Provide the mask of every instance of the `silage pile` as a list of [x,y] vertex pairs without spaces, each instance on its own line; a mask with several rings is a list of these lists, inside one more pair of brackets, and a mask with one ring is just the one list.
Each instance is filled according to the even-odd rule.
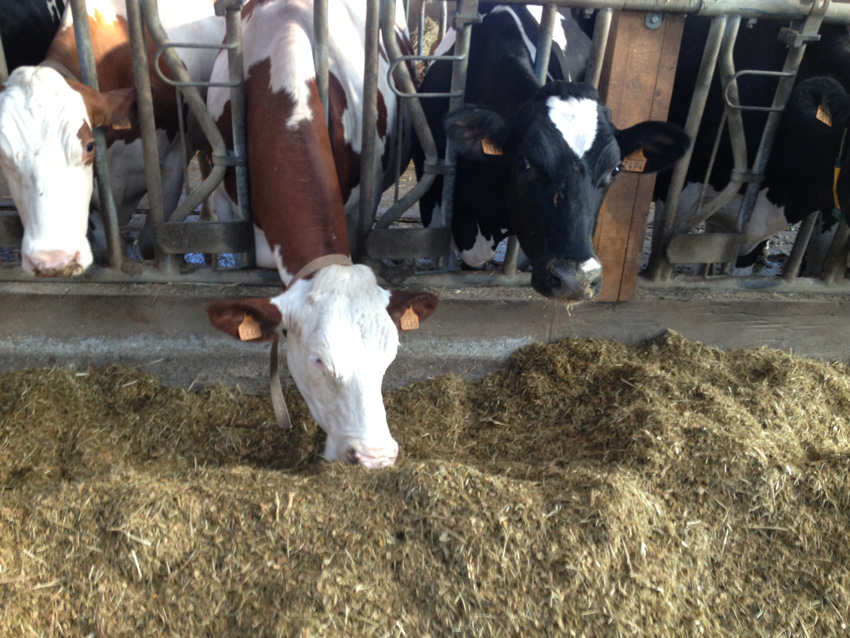
[[127,368],[37,371],[0,376],[0,636],[503,636],[732,635],[821,636],[844,633],[850,612],[850,371],[843,365],[809,361],[765,348],[727,353],[669,334],[643,346],[630,347],[599,340],[572,340],[520,349],[501,372],[472,383],[451,375],[395,391],[386,397],[391,429],[404,450],[398,467],[376,472],[320,461],[322,437],[297,394],[288,394],[295,432],[277,430],[268,399],[223,389],[188,392],[163,387],[148,376]]

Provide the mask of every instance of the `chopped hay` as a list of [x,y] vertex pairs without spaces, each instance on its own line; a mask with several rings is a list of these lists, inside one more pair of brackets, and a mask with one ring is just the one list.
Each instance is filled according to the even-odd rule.
[[473,382],[451,375],[406,387],[385,397],[391,429],[403,448],[398,466],[377,472],[321,461],[322,437],[297,393],[288,394],[294,427],[290,433],[276,428],[268,399],[222,388],[191,392],[164,387],[149,376],[127,368],[28,371],[0,376],[0,633],[5,636],[516,636],[739,636],[824,636],[846,633],[850,607],[850,427],[850,372],[844,365],[810,361],[765,348],[725,352],[669,334],[636,348],[600,340],[571,340],[523,348],[501,372]]

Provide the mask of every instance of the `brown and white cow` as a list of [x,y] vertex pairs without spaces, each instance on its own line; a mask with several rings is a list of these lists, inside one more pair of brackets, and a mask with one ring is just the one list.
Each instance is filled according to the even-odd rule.
[[[99,94],[82,84],[70,5],[66,7],[62,23],[47,52],[45,61],[37,66],[21,66],[12,73],[0,94],[0,164],[24,226],[22,260],[25,271],[41,276],[74,275],[84,272],[93,261],[92,251],[86,236],[93,190],[94,128],[104,126],[112,128],[107,137],[111,180],[120,222],[126,224],[146,190],[141,145],[134,106],[135,96],[125,0],[88,0],[87,5],[100,90]],[[163,185],[163,203],[167,213],[176,208],[183,182],[182,158],[177,127],[176,91],[151,74],[158,146]],[[224,20],[215,16],[212,0],[183,0],[159,3],[160,19],[171,41],[219,44],[224,36]],[[217,51],[213,49],[180,49],[179,53],[192,79],[208,79]],[[153,60],[154,46],[148,41],[149,56]]]
[[[288,369],[316,421],[328,433],[324,456],[375,468],[394,464],[399,449],[389,430],[381,394],[382,376],[395,357],[399,342],[395,321],[403,311],[410,310],[422,320],[434,310],[438,301],[432,294],[391,294],[379,286],[371,269],[362,265],[350,265],[346,212],[353,218],[359,206],[360,147],[364,135],[377,135],[377,160],[385,171],[394,165],[397,101],[387,85],[387,57],[382,48],[379,64],[378,131],[363,131],[362,108],[366,4],[360,0],[332,0],[329,4],[330,121],[327,126],[317,89],[313,58],[313,5],[309,0],[253,0],[243,7],[243,31],[249,168],[258,265],[278,268],[285,292],[271,299],[247,299],[218,302],[207,310],[213,325],[236,338],[253,341],[273,340],[282,331],[286,336]],[[226,138],[230,135],[230,107],[227,90],[211,88],[206,102]],[[219,219],[235,215],[235,190],[231,180],[216,194]],[[217,60],[211,81],[227,81],[224,54]],[[409,48],[403,11],[396,15],[397,36]]]

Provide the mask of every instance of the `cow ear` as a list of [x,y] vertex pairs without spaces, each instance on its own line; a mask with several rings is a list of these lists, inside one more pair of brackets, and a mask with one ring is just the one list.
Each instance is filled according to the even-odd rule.
[[247,299],[229,300],[214,303],[208,307],[207,312],[211,324],[218,329],[234,338],[244,341],[262,342],[271,340],[276,336],[282,322],[282,316],[280,310],[269,298],[248,298]]
[[410,329],[408,321],[414,322],[417,326],[435,311],[440,299],[434,294],[422,292],[418,293],[406,291],[395,290],[390,292],[390,298],[387,310],[398,329]]
[[681,127],[671,123],[654,121],[646,121],[626,129],[616,131],[615,135],[621,152],[621,156],[625,159],[636,154],[641,155],[638,172],[651,173],[668,169],[685,154],[690,147],[691,141],[689,137]]
[[498,114],[491,110],[478,107],[471,106],[462,108],[447,115],[443,121],[447,136],[459,154],[465,158],[477,161],[487,161],[501,156],[509,131],[507,124]]
[[136,93],[134,88],[126,88],[100,93],[90,90],[84,93],[92,127],[104,126],[114,129],[127,129],[132,127],[133,121],[133,112],[136,101]]

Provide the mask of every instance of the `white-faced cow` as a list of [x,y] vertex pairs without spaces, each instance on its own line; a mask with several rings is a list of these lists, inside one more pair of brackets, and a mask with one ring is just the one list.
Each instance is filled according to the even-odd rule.
[[[458,153],[452,222],[453,238],[464,262],[476,268],[493,257],[498,242],[514,233],[532,264],[532,287],[541,294],[567,302],[593,299],[601,284],[602,270],[591,243],[601,202],[619,170],[622,158],[639,149],[646,159],[645,173],[669,168],[686,150],[690,142],[680,127],[661,122],[644,122],[622,131],[613,126],[608,108],[601,104],[596,90],[587,84],[558,80],[540,86],[533,70],[538,24],[527,7],[481,4],[483,21],[472,28],[466,95],[468,106],[446,116],[446,100],[428,100],[423,104],[440,153],[444,151],[446,134]],[[419,89],[423,92],[448,92],[451,66],[444,62],[434,62]],[[432,211],[440,203],[442,186],[440,179],[420,203],[424,224],[430,224]],[[562,77],[556,55],[551,57],[549,76]],[[418,175],[422,173],[422,156],[414,149]],[[566,56],[568,60],[572,51],[567,41]]]
[[37,64],[43,60],[49,46],[60,24],[65,7],[65,0],[0,0],[0,36],[8,70],[11,71],[20,66]]
[[[396,355],[399,340],[395,323],[407,309],[422,320],[434,310],[438,300],[431,294],[390,293],[378,286],[373,272],[364,265],[350,265],[345,211],[355,211],[359,204],[359,171],[361,143],[365,135],[377,135],[377,160],[385,170],[391,166],[398,104],[386,84],[387,57],[381,46],[377,130],[364,131],[361,122],[364,58],[365,4],[357,0],[331,0],[329,8],[330,89],[328,126],[319,98],[313,60],[313,5],[309,0],[255,0],[242,8],[248,147],[253,218],[256,228],[258,265],[278,268],[285,292],[271,299],[247,299],[218,302],[207,310],[212,324],[231,336],[252,341],[272,340],[282,331],[286,336],[288,369],[316,421],[328,433],[324,456],[375,468],[393,464],[399,449],[389,430],[381,394],[382,376]],[[206,100],[224,136],[230,138],[230,105],[227,91],[211,88]],[[216,199],[220,219],[235,216],[233,175],[229,174]],[[409,48],[403,13],[396,15],[397,37]],[[224,55],[217,62],[211,80],[227,80]],[[244,325],[256,326],[255,332],[239,331]]]
[[[850,90],[850,36],[846,25],[823,24],[820,31],[822,40],[808,44],[795,81],[796,85],[781,121],[748,226],[744,229],[739,258],[736,263],[735,274],[748,274],[769,237],[798,223],[813,212],[822,211],[820,227],[812,238],[802,275],[817,275],[836,223],[830,212],[834,206],[833,172],[842,130],[836,126],[829,132],[823,121],[811,120],[818,112],[806,113],[803,106],[820,85],[807,85],[801,93],[798,88],[803,81],[817,75],[831,75],[838,85]],[[708,169],[717,130],[723,114],[722,90],[716,73],[709,93],[678,210],[676,227],[683,232],[699,221],[695,208],[702,182]],[[739,32],[733,55],[736,70],[780,71],[785,60],[788,47],[779,41],[779,31],[787,24],[774,20],[763,20]],[[681,123],[685,121],[710,23],[709,19],[693,16],[686,20],[671,102],[670,119]],[[747,74],[738,78],[738,101],[745,106],[769,106],[776,89],[776,77]],[[723,132],[710,174],[706,201],[725,187],[734,168],[728,129]],[[766,113],[746,110],[742,114],[745,147],[749,164],[754,160],[766,118]],[[707,220],[707,229],[722,232],[738,232],[738,213],[742,197],[739,193],[727,206]],[[668,182],[665,175],[656,182],[656,196],[661,201],[667,194]],[[823,142],[831,134],[832,139],[830,144]]]
[[[86,237],[93,186],[94,147],[92,130],[100,125],[110,128],[107,138],[111,179],[120,223],[126,224],[146,190],[141,145],[134,106],[135,100],[126,8],[123,0],[88,0],[87,4],[99,84],[99,94],[82,84],[70,5],[66,9],[61,26],[51,44],[44,61],[36,66],[21,66],[12,73],[0,94],[0,164],[24,226],[22,258],[24,270],[40,276],[74,275],[82,273],[93,261],[91,246]],[[175,91],[151,73],[165,211],[175,209],[182,189],[183,177]],[[224,38],[224,20],[215,16],[211,0],[184,0],[159,3],[161,23],[172,41],[217,44]],[[192,79],[208,79],[216,53],[215,49],[180,49],[181,57]],[[153,42],[148,42],[149,57],[153,59]]]

